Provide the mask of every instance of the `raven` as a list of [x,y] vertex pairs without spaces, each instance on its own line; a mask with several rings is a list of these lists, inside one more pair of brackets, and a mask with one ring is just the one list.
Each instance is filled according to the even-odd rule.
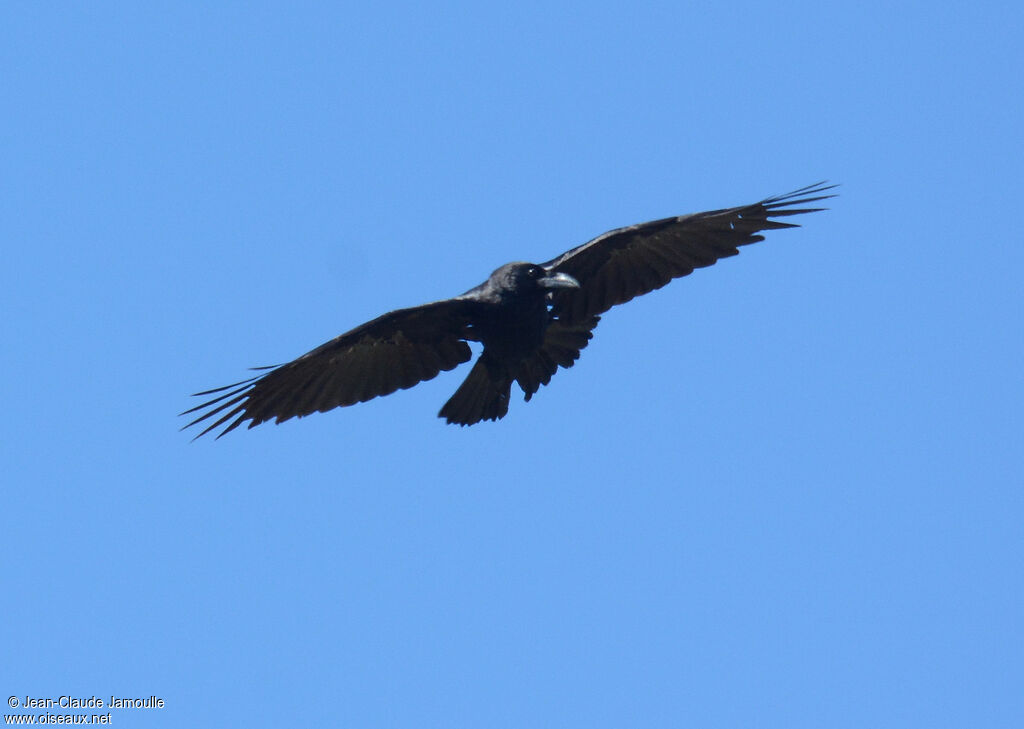
[[803,206],[836,196],[826,192],[837,186],[819,183],[786,194],[772,197],[750,205],[667,218],[612,230],[543,264],[516,262],[499,267],[484,283],[457,297],[388,313],[331,340],[287,364],[255,369],[268,371],[238,383],[195,394],[217,396],[181,414],[200,413],[186,428],[221,414],[195,438],[226,424],[217,439],[247,421],[250,428],[274,418],[278,422],[361,402],[418,384],[471,359],[468,341],[483,343],[483,350],[465,380],[438,413],[450,423],[469,426],[482,420],[498,420],[506,415],[513,381],[523,390],[527,402],[559,369],[571,367],[589,342],[603,312],[737,252],[737,247],[764,240],[761,231],[799,226],[775,219],[824,209]]

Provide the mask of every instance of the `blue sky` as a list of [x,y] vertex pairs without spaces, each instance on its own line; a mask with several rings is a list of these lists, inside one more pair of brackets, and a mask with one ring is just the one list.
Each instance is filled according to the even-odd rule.
[[[518,3],[513,5],[21,3],[0,10],[3,99],[0,229],[8,251],[2,276],[4,528],[0,540],[7,568],[0,684],[10,696],[161,696],[165,709],[113,711],[118,726],[571,727],[1018,727],[1024,724],[1022,366],[1021,173],[1024,161],[1019,4],[739,4]],[[606,315],[579,363],[499,423],[459,429],[434,417],[467,368],[370,404],[194,443],[178,429],[191,392],[242,379],[247,367],[286,361],[381,312],[462,293],[507,260],[545,260],[610,228],[659,217],[750,202],[826,178],[843,185],[829,212]]]

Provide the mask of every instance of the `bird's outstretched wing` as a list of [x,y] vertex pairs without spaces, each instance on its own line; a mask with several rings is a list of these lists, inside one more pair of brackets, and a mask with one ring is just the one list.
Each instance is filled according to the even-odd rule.
[[463,340],[475,306],[474,302],[456,298],[388,313],[339,336],[289,363],[271,368],[262,374],[238,383],[198,393],[195,396],[217,396],[181,414],[200,413],[186,428],[218,416],[197,437],[226,424],[218,438],[249,420],[249,428],[272,419],[278,422],[369,400],[434,378],[439,372],[450,370],[471,358],[470,346]]
[[579,289],[562,289],[552,294],[553,312],[558,318],[569,323],[582,322],[615,306],[666,285],[670,280],[690,274],[696,268],[710,266],[721,258],[736,255],[738,247],[763,240],[760,231],[800,226],[773,219],[821,210],[815,207],[801,207],[835,196],[825,193],[837,186],[819,183],[789,193],[765,199],[755,204],[652,221],[610,231],[541,265],[548,271],[568,273],[580,283]]

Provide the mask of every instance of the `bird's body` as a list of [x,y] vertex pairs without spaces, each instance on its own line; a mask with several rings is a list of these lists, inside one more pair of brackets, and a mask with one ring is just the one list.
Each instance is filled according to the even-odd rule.
[[510,361],[519,360],[536,351],[551,320],[548,308],[548,293],[559,285],[576,286],[576,281],[567,279],[551,280],[554,286],[546,287],[537,284],[537,280],[546,276],[542,268],[529,263],[510,263],[496,270],[487,281],[465,294],[466,300],[482,303],[471,327],[471,336],[495,356]]
[[502,418],[507,412],[512,382],[521,386],[527,400],[561,368],[571,367],[591,338],[602,312],[739,251],[736,247],[763,240],[759,231],[797,226],[772,219],[821,209],[794,207],[828,198],[829,185],[819,184],[746,206],[663,219],[611,231],[544,264],[511,263],[498,268],[484,283],[457,297],[386,314],[338,337],[291,362],[240,383],[196,394],[217,396],[185,413],[204,411],[187,427],[221,414],[199,436],[224,424],[223,435],[248,420],[250,428],[273,418],[277,422],[360,402],[418,384],[471,359],[470,341],[482,343],[483,352],[460,387],[439,412],[448,422],[463,425]]

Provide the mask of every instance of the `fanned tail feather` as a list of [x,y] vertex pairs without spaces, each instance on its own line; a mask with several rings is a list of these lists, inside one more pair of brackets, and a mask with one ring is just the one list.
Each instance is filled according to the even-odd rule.
[[465,380],[441,409],[438,416],[445,418],[448,424],[471,425],[482,420],[497,420],[503,418],[508,412],[512,379],[504,366],[491,360],[485,352],[479,358]]

